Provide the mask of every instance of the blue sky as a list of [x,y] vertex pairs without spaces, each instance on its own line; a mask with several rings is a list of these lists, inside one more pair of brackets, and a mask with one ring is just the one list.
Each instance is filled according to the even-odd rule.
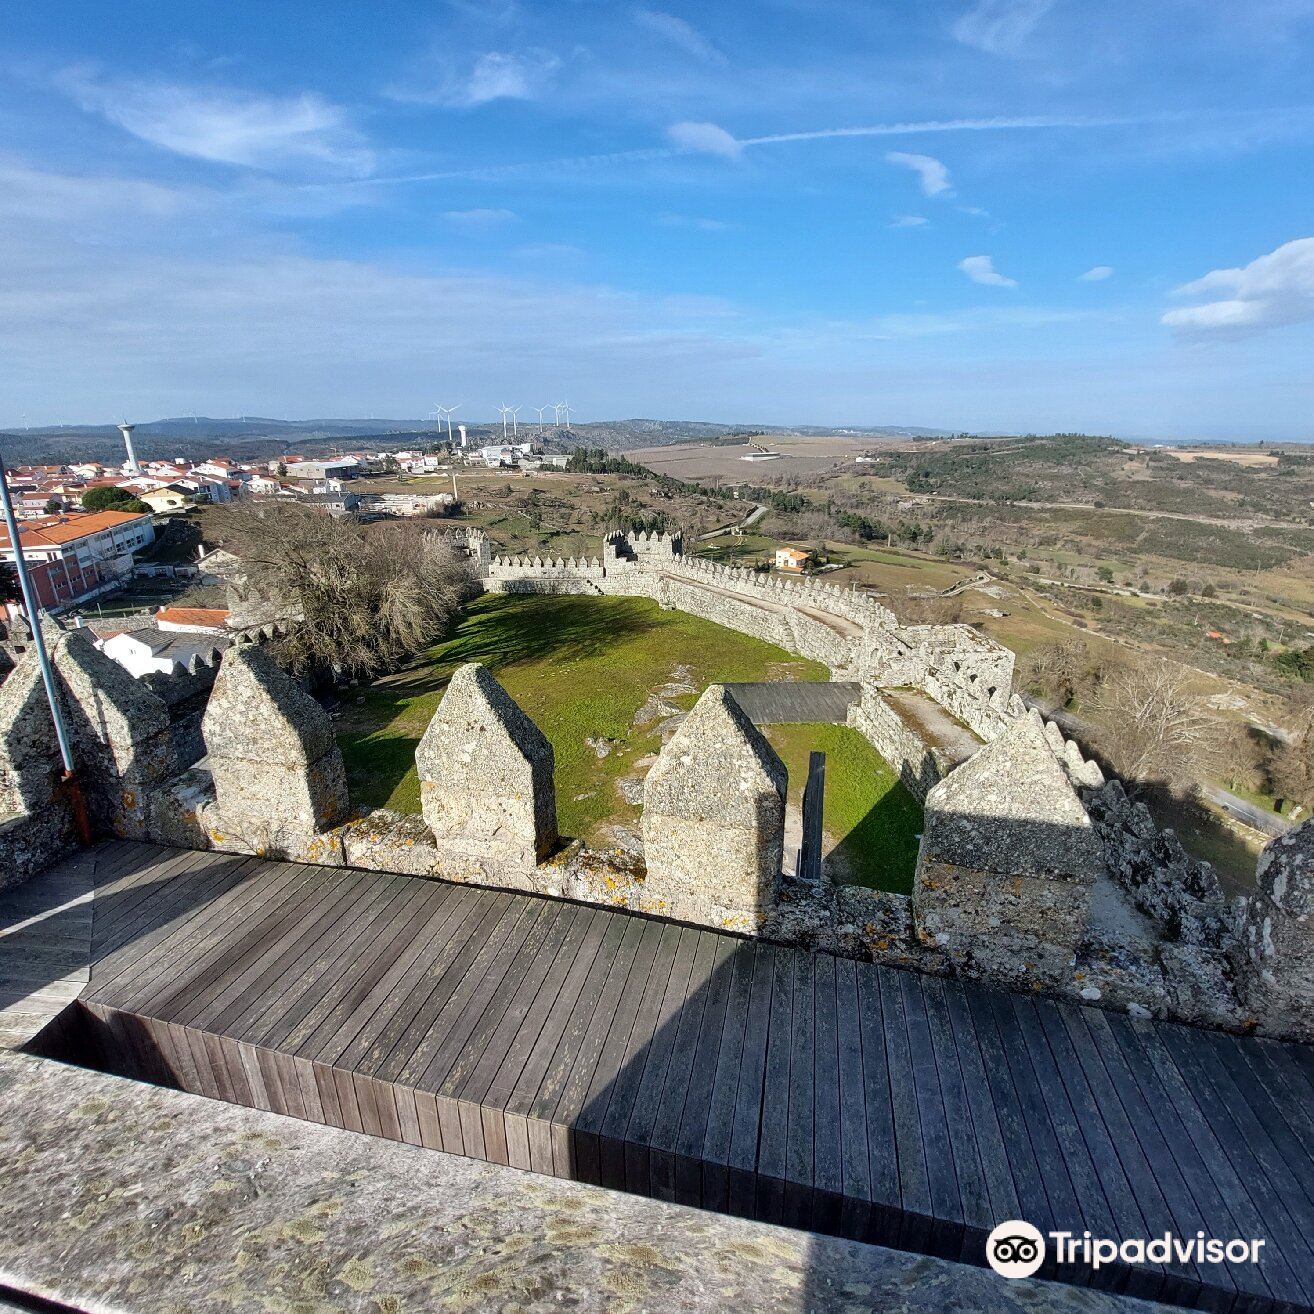
[[1079,429],[1145,436],[1314,439],[1314,0],[761,0],[757,3],[648,4],[469,0],[104,5],[46,0],[0,13],[0,424],[106,421],[125,415],[423,416],[440,400],[482,419],[501,401],[531,407],[568,397],[578,418],[645,417],[1035,431]]

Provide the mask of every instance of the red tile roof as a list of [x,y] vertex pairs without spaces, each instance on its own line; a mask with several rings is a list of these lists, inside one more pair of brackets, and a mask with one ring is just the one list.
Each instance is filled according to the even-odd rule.
[[156,622],[224,628],[230,615],[229,609],[213,608],[163,607],[155,615]]
[[[51,546],[65,544],[95,533],[149,518],[149,514],[120,512],[107,510],[93,513],[68,513],[29,520],[19,527],[22,540],[35,546]],[[7,530],[0,528],[0,547],[11,547]]]

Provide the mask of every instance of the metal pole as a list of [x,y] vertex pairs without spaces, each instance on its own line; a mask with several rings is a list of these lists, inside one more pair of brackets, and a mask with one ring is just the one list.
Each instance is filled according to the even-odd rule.
[[24,557],[18,525],[14,514],[4,461],[0,455],[0,503],[14,556],[22,596],[31,630],[66,775],[74,775],[74,765],[68,737],[56,691],[53,674],[45,644],[40,619]]

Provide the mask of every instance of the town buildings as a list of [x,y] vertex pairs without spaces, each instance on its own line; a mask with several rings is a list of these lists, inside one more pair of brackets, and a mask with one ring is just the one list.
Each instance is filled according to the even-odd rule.
[[[155,530],[150,514],[112,511],[88,513],[71,512],[28,520],[20,524],[20,541],[39,605],[46,608],[61,607],[123,581],[132,573],[134,554],[154,542]],[[6,530],[0,527],[0,564],[15,562],[16,552]]]

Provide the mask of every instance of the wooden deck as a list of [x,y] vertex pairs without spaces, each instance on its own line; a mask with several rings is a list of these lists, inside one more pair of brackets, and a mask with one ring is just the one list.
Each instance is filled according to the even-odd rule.
[[1266,1240],[1260,1265],[1175,1264],[1101,1270],[1098,1284],[1207,1309],[1314,1309],[1314,1055],[1306,1048],[1239,1039],[973,987],[568,902],[417,879],[113,843],[71,860],[94,869],[93,964],[82,1000],[38,1038],[44,1053],[81,1049],[101,1065],[210,1096],[424,1146],[717,1210],[981,1263],[984,1235],[1007,1218],[1109,1238],[1205,1234]]

